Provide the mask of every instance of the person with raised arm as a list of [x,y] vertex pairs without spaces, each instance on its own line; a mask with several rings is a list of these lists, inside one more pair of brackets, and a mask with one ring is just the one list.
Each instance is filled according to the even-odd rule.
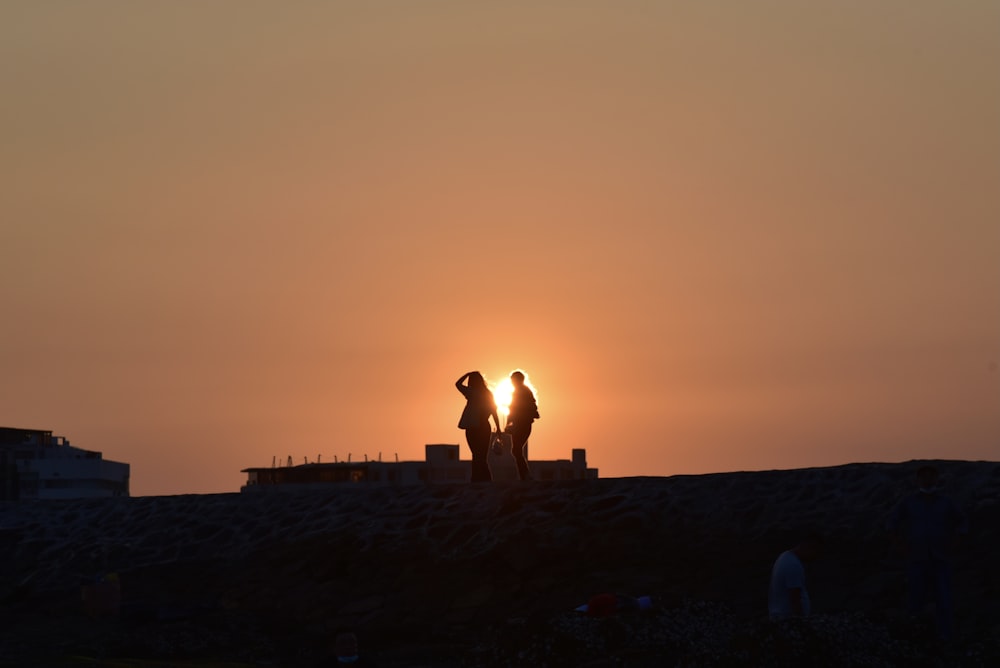
[[498,435],[501,429],[495,399],[482,374],[476,370],[465,374],[456,381],[456,387],[467,400],[458,427],[465,430],[466,439],[472,454],[472,465],[471,482],[491,481],[492,477],[488,461],[488,453],[492,435],[492,430],[489,420],[492,416]]

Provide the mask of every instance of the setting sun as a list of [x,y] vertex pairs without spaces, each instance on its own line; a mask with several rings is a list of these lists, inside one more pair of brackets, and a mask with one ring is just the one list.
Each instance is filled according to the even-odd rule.
[[508,376],[499,381],[493,390],[494,398],[496,402],[498,413],[506,418],[509,413],[509,409],[513,393],[513,384]]

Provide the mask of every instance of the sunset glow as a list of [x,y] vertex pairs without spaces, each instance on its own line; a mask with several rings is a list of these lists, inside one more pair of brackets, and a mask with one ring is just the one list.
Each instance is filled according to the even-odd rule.
[[[999,3],[975,1],[816,5],[796,1],[695,3],[618,2],[146,3],[6,2],[0,8],[0,81],[3,85],[0,218],[2,333],[0,337],[0,426],[49,430],[132,467],[131,489],[136,495],[236,491],[245,478],[240,469],[288,460],[378,457],[423,460],[426,443],[459,443],[468,458],[455,379],[474,368],[496,381],[506,369],[527,368],[542,391],[530,456],[556,460],[581,447],[602,476],[664,475],[930,458],[995,459],[1000,438],[1000,283],[998,279],[1000,154]],[[496,383],[497,405],[505,413],[511,387],[507,378]]]
[[[512,382],[508,374],[495,384],[492,389],[499,413],[505,419],[508,415],[514,389]],[[526,386],[531,389],[537,401],[539,400],[537,391],[531,382],[529,374],[521,370],[520,371],[524,374]]]
[[493,390],[494,398],[497,405],[498,413],[505,418],[509,413],[509,409],[513,393],[513,386],[509,377],[506,377],[497,383]]

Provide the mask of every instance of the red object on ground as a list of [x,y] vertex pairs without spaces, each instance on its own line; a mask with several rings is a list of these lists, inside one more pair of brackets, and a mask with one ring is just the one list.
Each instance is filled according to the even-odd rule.
[[587,610],[586,615],[594,617],[606,617],[615,614],[617,610],[617,595],[609,593],[594,595],[587,603]]

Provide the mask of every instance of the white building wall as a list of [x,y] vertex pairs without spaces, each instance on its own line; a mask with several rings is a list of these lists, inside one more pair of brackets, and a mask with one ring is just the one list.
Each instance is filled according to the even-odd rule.
[[31,481],[29,485],[22,485],[22,498],[53,499],[93,498],[128,495],[130,468],[128,464],[93,458],[55,457],[47,457],[43,459],[21,460],[18,467],[22,480]]

